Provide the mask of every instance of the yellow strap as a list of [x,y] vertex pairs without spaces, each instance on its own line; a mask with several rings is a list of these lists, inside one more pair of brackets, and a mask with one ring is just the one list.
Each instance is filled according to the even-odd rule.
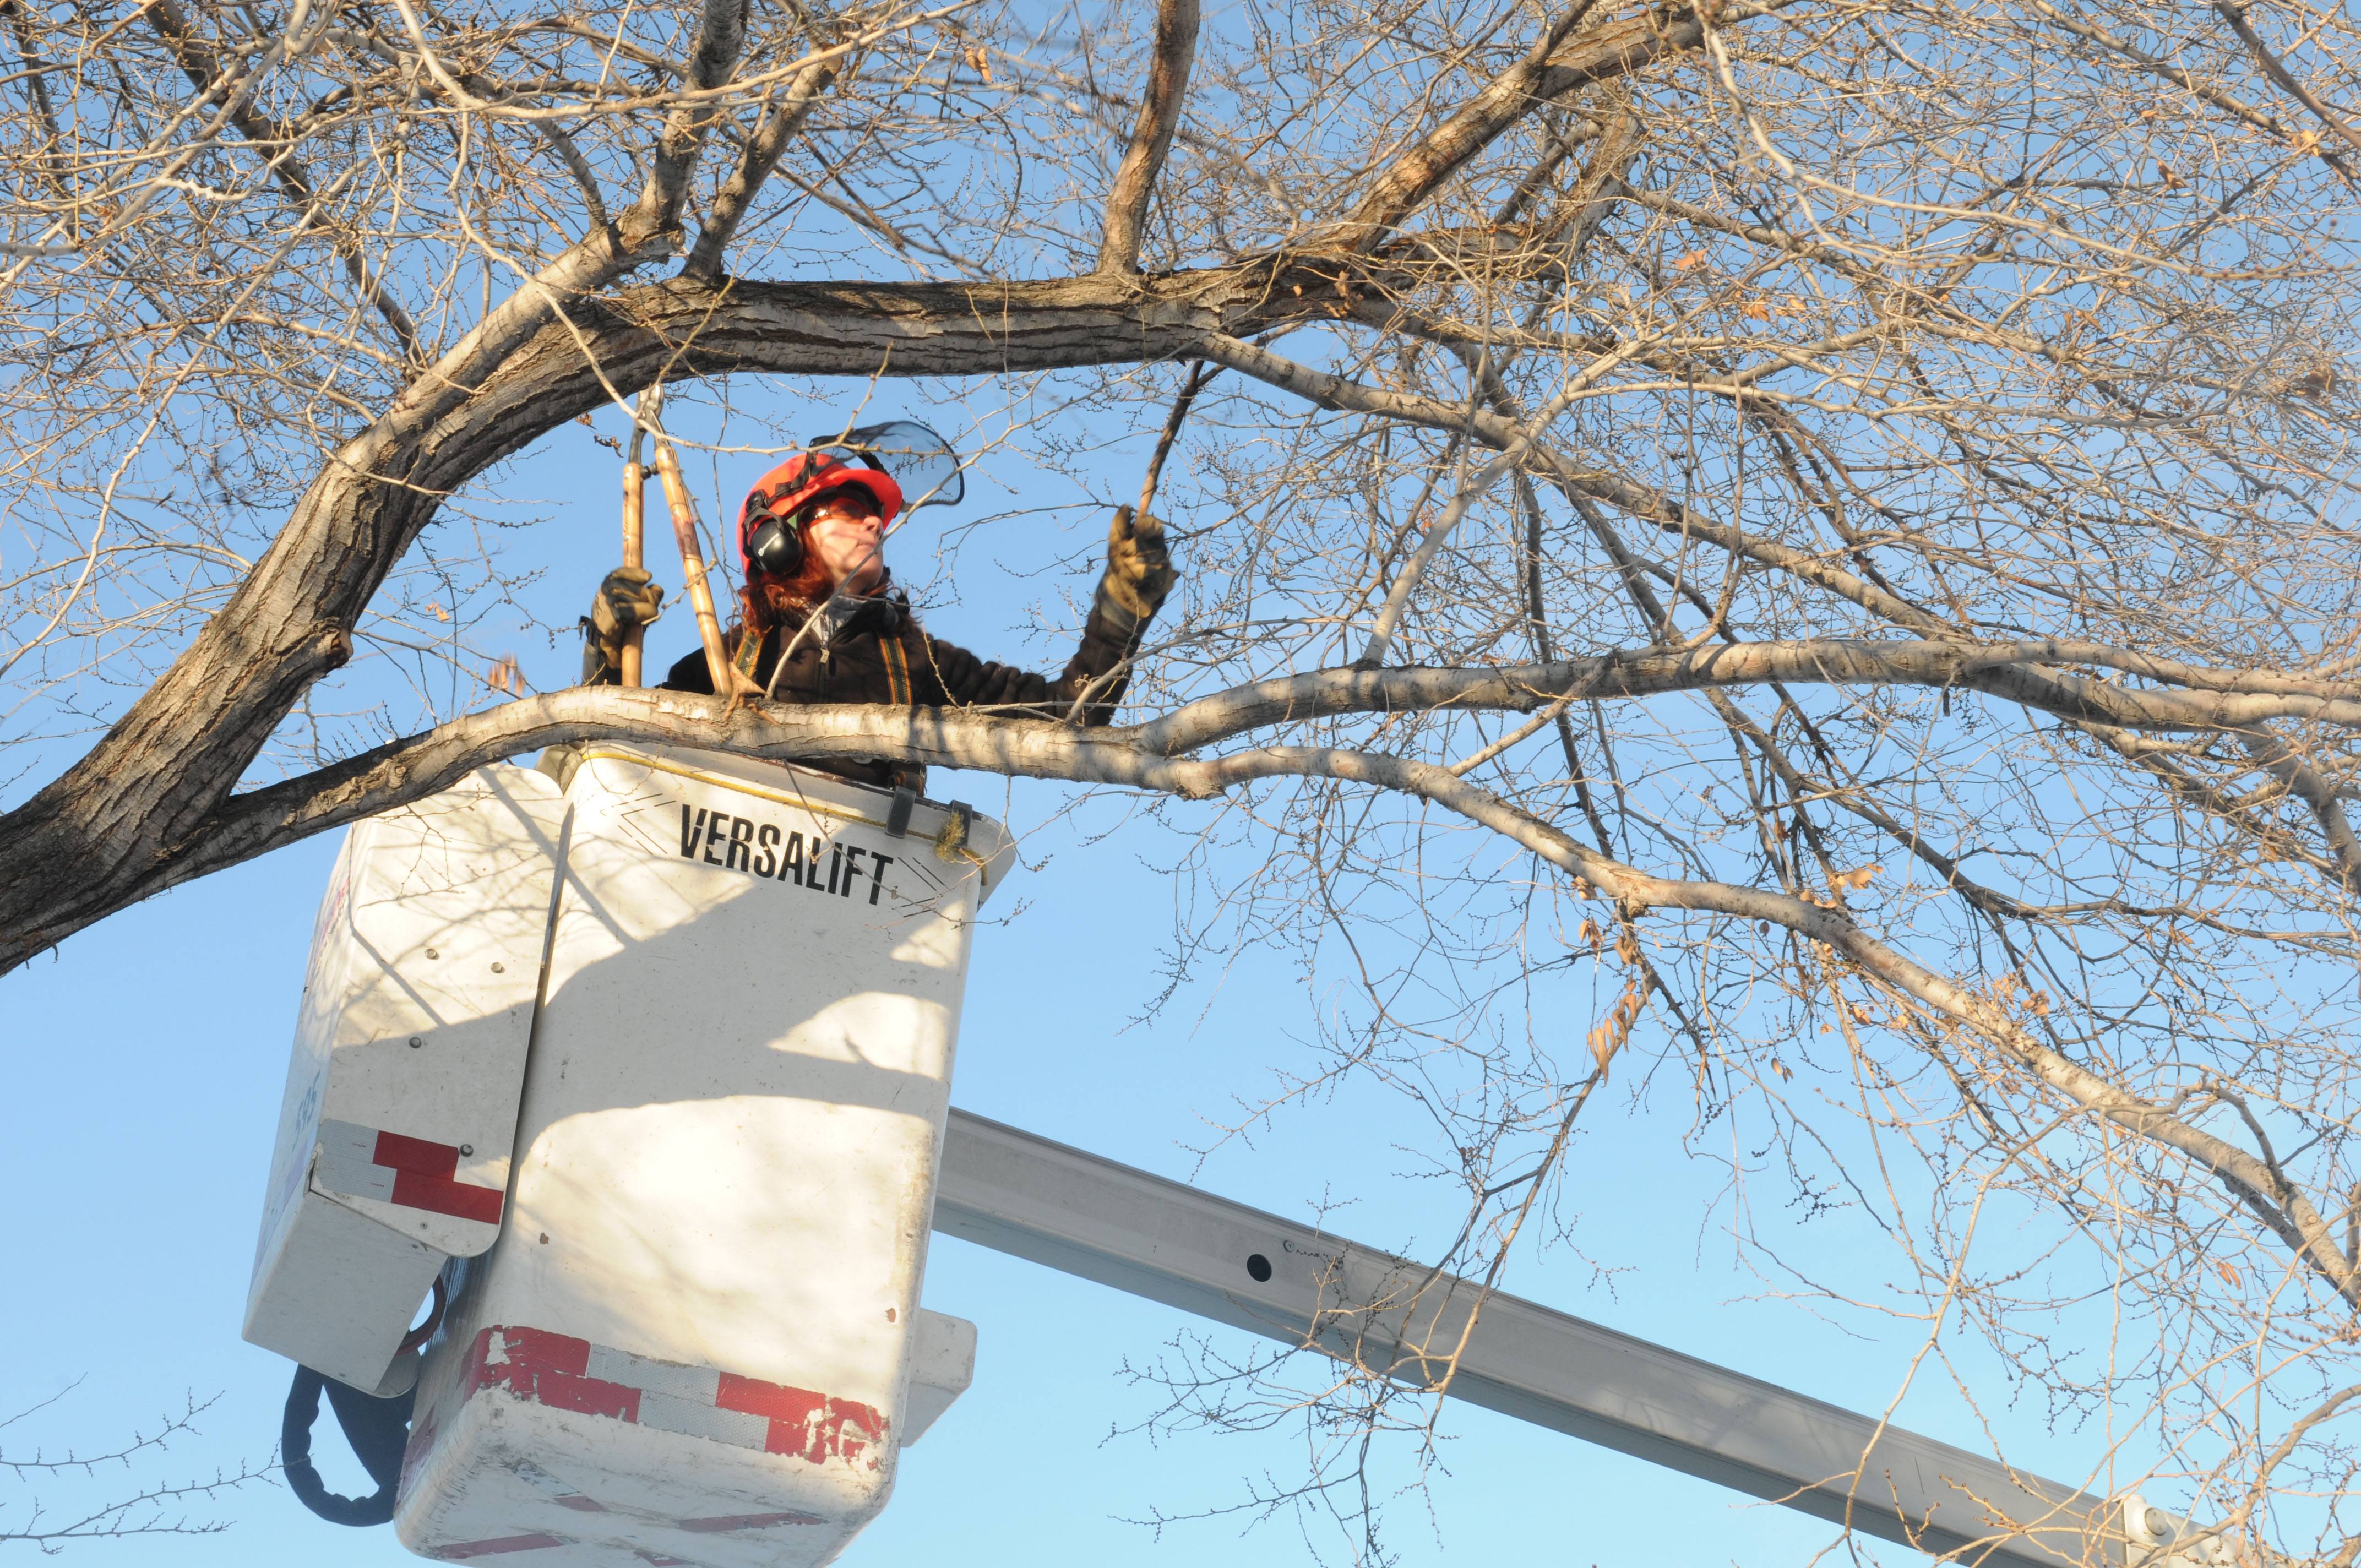
[[898,633],[879,639],[888,682],[888,702],[895,706],[908,706],[913,704],[913,686],[910,679],[906,651]]
[[764,637],[756,634],[752,625],[741,627],[738,650],[733,663],[738,672],[751,682],[753,677]]

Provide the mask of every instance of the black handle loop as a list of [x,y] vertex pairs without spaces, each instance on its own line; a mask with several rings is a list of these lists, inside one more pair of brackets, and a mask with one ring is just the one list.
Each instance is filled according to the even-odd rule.
[[[313,1513],[334,1523],[357,1527],[381,1525],[392,1519],[415,1389],[382,1399],[299,1365],[284,1408],[281,1438],[282,1466],[291,1490]],[[311,1459],[312,1432],[324,1388],[347,1442],[379,1490],[368,1497],[354,1498],[329,1492]]]

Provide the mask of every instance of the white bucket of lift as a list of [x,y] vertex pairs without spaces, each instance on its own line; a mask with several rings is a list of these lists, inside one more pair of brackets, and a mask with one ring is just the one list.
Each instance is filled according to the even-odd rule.
[[833,1558],[884,1504],[904,1444],[968,1381],[974,1331],[917,1307],[973,914],[1012,856],[997,825],[922,804],[895,825],[890,795],[801,771],[710,755],[596,747],[584,753],[567,786],[570,825],[545,990],[525,1089],[509,1216],[498,1246],[457,1270],[450,1309],[422,1375],[395,1524],[412,1551],[450,1562],[515,1553],[528,1564],[817,1564]]
[[244,1324],[245,1338],[365,1390],[379,1386],[435,1274],[448,1258],[482,1253],[497,1237],[550,909],[563,804],[553,780],[511,765],[478,770],[448,792],[357,823],[347,834],[317,920]]

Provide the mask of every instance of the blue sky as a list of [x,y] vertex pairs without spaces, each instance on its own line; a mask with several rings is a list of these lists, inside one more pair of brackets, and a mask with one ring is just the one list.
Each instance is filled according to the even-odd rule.
[[[104,1449],[189,1397],[218,1398],[194,1437],[130,1477],[176,1480],[270,1455],[289,1367],[236,1335],[312,917],[337,842],[332,835],[175,892],[109,920],[0,982],[0,1183],[15,1197],[10,1289],[0,1297],[0,1415],[72,1391],[0,1433],[0,1454]],[[1341,1234],[1408,1251],[1445,1237],[1459,1217],[1455,1195],[1410,1175],[1400,1104],[1348,1091],[1196,1161],[1210,1127],[1299,1058],[1312,1001],[1279,956],[1247,950],[1150,1024],[1134,1025],[1171,925],[1173,839],[1108,798],[1061,817],[1062,785],[938,775],[932,794],[966,798],[1020,828],[1029,862],[1005,884],[977,946],[953,1099],[965,1108],[1280,1212],[1305,1217],[1323,1191],[1352,1201],[1330,1222]],[[907,1458],[895,1503],[842,1561],[858,1568],[944,1559],[1041,1567],[1225,1557],[1236,1566],[1342,1560],[1336,1537],[1233,1515],[1154,1530],[1132,1520],[1224,1508],[1301,1473],[1300,1427],[1247,1434],[1122,1435],[1157,1409],[1156,1391],[1126,1376],[1185,1331],[1244,1352],[1246,1336],[957,1242],[937,1242],[925,1299],[981,1326],[977,1384]],[[1905,1378],[1915,1341],[1763,1297],[1705,1214],[1721,1175],[1681,1156],[1678,1126],[1642,1113],[1616,1091],[1594,1106],[1572,1158],[1568,1201],[1584,1254],[1624,1271],[1608,1278],[1571,1254],[1521,1252],[1507,1288],[1839,1403],[1882,1409]],[[1388,1507],[1388,1541],[1406,1563],[1534,1559],[1573,1564],[1803,1563],[1831,1541],[1826,1526],[1559,1435],[1457,1407],[1443,1420],[1443,1466]],[[521,598],[545,623],[570,620],[611,554],[614,460],[569,428],[504,477],[504,488],[549,516],[518,548],[529,561],[558,563]],[[349,1531],[314,1520],[277,1486],[256,1484],[189,1511],[229,1525],[221,1535],[77,1544],[72,1558],[113,1565],[390,1563],[406,1559],[388,1530]],[[1015,642],[1027,606],[1090,584],[1036,575],[1042,562],[1083,548],[1103,514],[1076,508],[1028,516],[962,553],[959,598],[930,620],[934,631],[983,651],[1054,664],[1065,651]],[[2010,1412],[1996,1383],[1991,1408],[2020,1463],[2074,1475],[2098,1442]],[[0,1523],[20,1529],[37,1494],[55,1514],[127,1478],[104,1472],[32,1484],[0,1478]],[[1901,1408],[1905,1425],[1978,1447],[1976,1421],[1938,1380],[1923,1381]],[[563,685],[576,654],[517,622],[509,634],[537,685]],[[1842,1216],[1810,1225],[1771,1214],[1800,1257],[1851,1245]],[[923,521],[898,543],[906,575],[924,579],[939,526]],[[691,646],[686,616],[672,614],[653,636],[651,664]],[[1110,455],[1106,488],[1119,492],[1137,462]],[[1392,1486],[1412,1476],[1401,1451],[1380,1460]],[[677,587],[678,565],[651,546],[660,579]],[[790,432],[835,422],[796,410]],[[350,1464],[330,1484],[366,1490]]]

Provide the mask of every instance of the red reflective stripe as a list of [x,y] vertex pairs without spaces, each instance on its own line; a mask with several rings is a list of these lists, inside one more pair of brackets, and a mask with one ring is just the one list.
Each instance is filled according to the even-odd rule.
[[[637,1422],[641,1389],[586,1376],[591,1343],[586,1340],[530,1328],[501,1326],[480,1331],[472,1348],[465,1394],[493,1387],[545,1406]],[[716,1407],[766,1419],[765,1452],[822,1464],[838,1459],[875,1468],[889,1423],[881,1411],[868,1405],[728,1373],[719,1373]],[[713,1530],[745,1528],[739,1523],[705,1526]],[[493,1360],[495,1334],[500,1335],[499,1360]]]
[[765,1452],[823,1464],[836,1457],[856,1462],[867,1456],[887,1428],[882,1413],[867,1405],[725,1373],[720,1376],[716,1402],[719,1408],[770,1418]]
[[642,1390],[596,1379],[552,1373],[543,1375],[537,1381],[533,1397],[544,1407],[636,1422]]
[[372,1158],[375,1164],[399,1170],[447,1179],[455,1176],[460,1155],[457,1147],[385,1131],[379,1131]]
[[780,1525],[812,1525],[827,1523],[823,1519],[808,1513],[791,1511],[713,1518],[686,1519],[674,1521],[677,1528],[692,1532],[708,1533],[766,1528]]
[[560,1546],[565,1543],[557,1538],[543,1534],[526,1534],[435,1548],[427,1554],[437,1560],[461,1562],[482,1556]]
[[803,1422],[829,1402],[825,1396],[810,1391],[785,1387],[733,1374],[724,1373],[719,1376],[716,1403],[719,1408],[778,1420]]
[[[482,1330],[474,1347],[467,1392],[494,1386],[546,1407],[632,1421],[637,1420],[641,1390],[585,1376],[590,1345],[588,1341],[527,1328],[501,1327]],[[491,1361],[491,1337],[500,1335],[503,1361]]]
[[499,1223],[504,1204],[503,1190],[457,1181],[455,1178],[461,1153],[458,1147],[381,1130],[378,1131],[370,1162],[396,1172],[391,1201],[396,1204],[491,1224]]
[[490,1224],[498,1224],[504,1206],[504,1193],[499,1190],[463,1183],[397,1167],[392,1196],[394,1203]]
[[[530,1328],[496,1325],[480,1330],[470,1351],[469,1391],[489,1384],[502,1384],[519,1376],[529,1380],[547,1370],[580,1375],[586,1372],[590,1346],[588,1341]],[[491,1341],[496,1334],[501,1338],[500,1361],[493,1362]]]

